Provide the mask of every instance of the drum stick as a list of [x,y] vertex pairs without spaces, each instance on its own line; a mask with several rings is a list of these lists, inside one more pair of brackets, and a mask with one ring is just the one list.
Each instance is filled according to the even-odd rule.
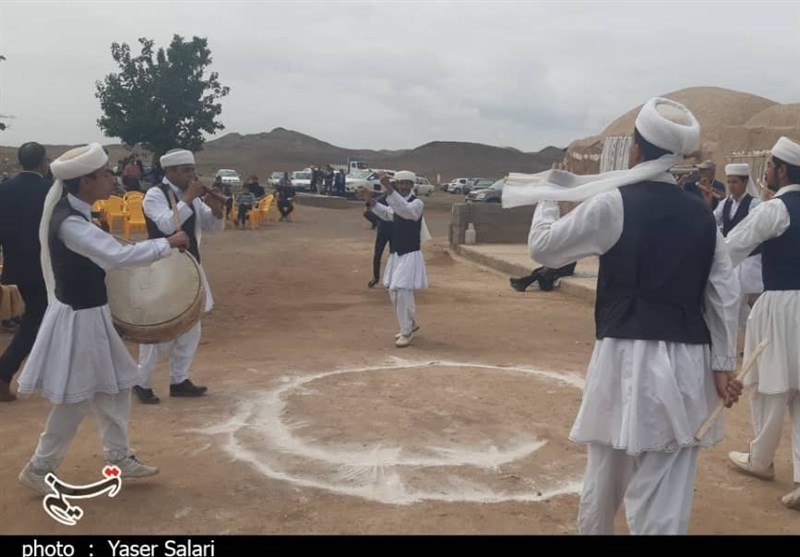
[[180,221],[177,208],[175,196],[173,192],[170,192],[170,202],[173,214],[175,229],[175,233],[179,232],[181,229]]
[[[708,431],[712,426],[724,408],[724,401],[721,399],[717,406],[698,430],[695,436],[695,441],[701,441]],[[761,353],[769,343],[769,339],[764,339],[756,348],[736,376],[737,380],[742,381],[753,365]]]

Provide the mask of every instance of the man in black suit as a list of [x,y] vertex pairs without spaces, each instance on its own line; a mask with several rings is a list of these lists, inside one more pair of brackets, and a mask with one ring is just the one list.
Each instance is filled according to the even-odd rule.
[[4,262],[1,283],[16,284],[25,304],[25,311],[16,334],[0,358],[0,402],[11,402],[17,397],[10,390],[11,379],[30,352],[38,332],[47,304],[47,294],[40,262],[39,228],[45,198],[51,185],[51,180],[47,179],[49,164],[44,147],[36,142],[27,142],[18,149],[18,158],[22,170],[17,176],[0,184],[0,244]]

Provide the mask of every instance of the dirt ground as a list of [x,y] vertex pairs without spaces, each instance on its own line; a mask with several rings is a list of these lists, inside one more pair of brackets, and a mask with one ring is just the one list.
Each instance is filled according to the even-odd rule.
[[[581,399],[580,385],[593,343],[592,306],[558,293],[514,292],[503,275],[453,257],[445,247],[451,197],[439,192],[428,200],[427,219],[435,240],[424,247],[431,287],[416,296],[420,330],[407,349],[392,346],[397,325],[385,290],[369,288],[373,234],[356,205],[350,211],[300,207],[295,223],[270,223],[255,231],[230,230],[203,239],[202,254],[217,304],[203,320],[203,336],[191,377],[211,390],[203,399],[170,399],[165,360],[156,375],[156,391],[163,403],[148,407],[133,401],[130,429],[131,443],[140,459],[159,466],[161,474],[150,479],[124,481],[120,495],[80,501],[85,514],[76,527],[61,526],[43,511],[41,498],[17,484],[16,476],[33,450],[50,406],[38,396],[0,405],[0,532],[4,534],[552,534],[574,534],[585,450],[566,439]],[[725,464],[728,450],[746,450],[750,432],[747,401],[728,412],[728,436],[720,446],[701,452],[691,534],[798,534],[800,514],[782,507],[778,499],[791,488],[788,421],[776,462],[777,480],[764,482],[737,474]],[[84,421],[58,474],[64,481],[83,485],[101,479],[102,451],[93,420]],[[627,532],[621,510],[616,531]],[[0,333],[0,349],[11,336]]]

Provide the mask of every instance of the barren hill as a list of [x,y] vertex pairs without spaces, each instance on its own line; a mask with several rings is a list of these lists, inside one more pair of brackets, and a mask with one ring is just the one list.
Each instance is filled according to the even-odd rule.
[[[435,141],[410,150],[375,150],[342,148],[298,132],[278,127],[269,132],[245,135],[232,133],[206,143],[203,151],[196,153],[199,173],[208,178],[221,168],[237,169],[242,175],[256,174],[264,182],[272,172],[300,170],[310,166],[320,166],[328,164],[347,164],[348,157],[363,159],[371,168],[406,169],[425,175],[434,182],[439,175],[444,182],[459,176],[498,178],[509,172],[534,172],[549,168],[552,162],[564,159],[564,149],[549,147],[537,153],[525,153],[514,148],[490,146],[481,144],[446,141]],[[0,170],[14,174],[17,170],[16,147],[0,147]],[[112,165],[130,153],[124,146],[110,143],[107,147]],[[49,145],[48,154],[52,160],[73,146],[64,145]],[[140,150],[135,150],[147,164],[150,160],[150,154]]]
[[210,172],[217,168],[234,168],[245,174],[254,173],[265,177],[273,171],[288,171],[301,169],[312,165],[343,164],[351,157],[362,159],[372,168],[409,169],[435,179],[438,174],[443,181],[462,176],[499,177],[511,171],[532,172],[549,168],[552,162],[562,160],[565,150],[551,146],[538,153],[524,153],[515,149],[497,147],[473,143],[435,141],[410,150],[382,150],[348,149],[335,146],[298,132],[275,127],[271,132],[247,135],[229,134],[206,144],[204,151],[198,154],[198,165]]

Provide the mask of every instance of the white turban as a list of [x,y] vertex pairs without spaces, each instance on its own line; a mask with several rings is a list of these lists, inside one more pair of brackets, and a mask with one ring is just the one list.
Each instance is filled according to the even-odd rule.
[[413,172],[407,171],[399,171],[394,174],[393,179],[395,181],[410,181],[414,184],[416,181],[416,176]]
[[635,126],[644,139],[669,153],[657,159],[643,162],[628,170],[611,171],[601,174],[580,176],[561,170],[550,170],[535,174],[512,173],[505,179],[502,194],[502,207],[507,208],[534,204],[540,201],[561,201],[580,202],[600,193],[613,190],[622,186],[650,180],[664,181],[674,183],[674,179],[667,171],[682,160],[683,156],[695,151],[699,142],[700,126],[693,114],[683,105],[672,100],[656,97],[646,103],[637,117]]
[[106,164],[108,157],[103,148],[99,143],[91,143],[91,144],[69,150],[54,161],[52,161],[50,167],[54,178],[58,180],[67,180],[87,175],[101,168]]
[[162,168],[186,165],[195,165],[195,159],[193,153],[190,151],[182,149],[176,149],[169,151],[159,159]]
[[672,153],[687,155],[695,151],[698,147],[700,129],[699,124],[693,114],[683,105],[669,99],[656,97],[644,105],[636,119],[635,126],[644,139],[656,146]]
[[781,137],[776,143],[771,151],[771,155],[792,166],[800,166],[800,145],[786,137]]
[[751,169],[749,163],[733,163],[726,165],[725,170],[726,176],[742,176],[749,177]]
[[85,146],[71,149],[50,163],[50,169],[55,179],[45,199],[39,230],[39,237],[41,246],[40,260],[50,303],[54,298],[55,282],[51,264],[49,245],[49,229],[53,211],[57,203],[64,196],[63,181],[81,177],[90,174],[106,165],[108,157],[103,147],[98,143],[92,143]]

